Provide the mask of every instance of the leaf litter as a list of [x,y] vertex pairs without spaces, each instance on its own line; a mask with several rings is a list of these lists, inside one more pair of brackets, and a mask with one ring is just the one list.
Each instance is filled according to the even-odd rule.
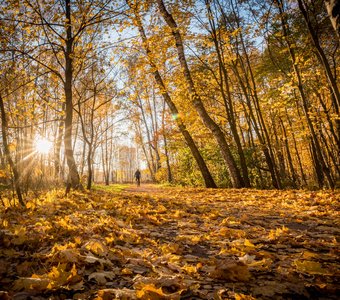
[[151,186],[119,192],[100,191],[84,192],[75,192],[64,198],[61,191],[54,191],[30,201],[25,209],[9,208],[1,210],[0,233],[0,299],[204,299],[336,299],[339,292],[339,197],[338,192],[276,191],[242,190],[226,189],[176,188]]

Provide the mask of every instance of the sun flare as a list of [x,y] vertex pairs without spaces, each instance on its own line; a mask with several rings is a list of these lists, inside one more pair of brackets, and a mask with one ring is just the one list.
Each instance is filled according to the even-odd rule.
[[52,143],[47,139],[42,137],[37,139],[36,138],[35,144],[35,148],[38,153],[43,154],[48,154],[52,147]]

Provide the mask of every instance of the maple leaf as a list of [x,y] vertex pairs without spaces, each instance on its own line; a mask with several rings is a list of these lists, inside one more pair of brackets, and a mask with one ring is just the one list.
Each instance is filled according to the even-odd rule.
[[95,254],[100,255],[98,256],[103,256],[107,254],[108,253],[108,249],[107,246],[100,241],[98,240],[94,240],[87,242],[83,247],[88,250]]

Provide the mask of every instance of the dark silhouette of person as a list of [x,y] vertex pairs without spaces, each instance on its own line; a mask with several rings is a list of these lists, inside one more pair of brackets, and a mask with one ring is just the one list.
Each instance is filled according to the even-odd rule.
[[137,186],[140,186],[141,173],[139,169],[137,169],[134,175],[134,176],[136,180]]

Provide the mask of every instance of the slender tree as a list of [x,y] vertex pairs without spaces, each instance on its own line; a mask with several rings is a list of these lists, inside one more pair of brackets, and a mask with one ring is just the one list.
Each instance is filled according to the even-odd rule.
[[11,154],[9,148],[7,137],[7,132],[8,126],[6,113],[2,96],[0,95],[0,100],[1,122],[1,129],[4,151],[7,160],[13,173],[14,188],[15,188],[18,199],[21,206],[25,206],[21,191],[19,174],[16,166],[11,156]]
[[184,123],[181,118],[178,110],[175,104],[172,100],[169,94],[162,78],[155,62],[154,63],[152,52],[149,46],[148,40],[139,15],[137,4],[133,4],[128,1],[127,2],[134,14],[134,16],[138,29],[140,35],[142,40],[142,44],[147,56],[152,72],[161,94],[164,100],[167,104],[173,116],[179,129],[192,153],[198,165],[205,182],[206,187],[212,188],[216,188],[216,185],[205,162],[196,145],[192,137],[188,131]]
[[207,112],[203,104],[203,102],[199,94],[197,93],[186,58],[181,34],[176,22],[171,14],[169,13],[162,0],[157,0],[158,7],[165,21],[170,28],[175,41],[176,49],[177,47],[178,57],[188,89],[191,101],[204,123],[209,129],[217,141],[221,151],[221,153],[227,165],[229,173],[233,186],[238,188],[246,186],[228,144],[222,130],[210,116]]

